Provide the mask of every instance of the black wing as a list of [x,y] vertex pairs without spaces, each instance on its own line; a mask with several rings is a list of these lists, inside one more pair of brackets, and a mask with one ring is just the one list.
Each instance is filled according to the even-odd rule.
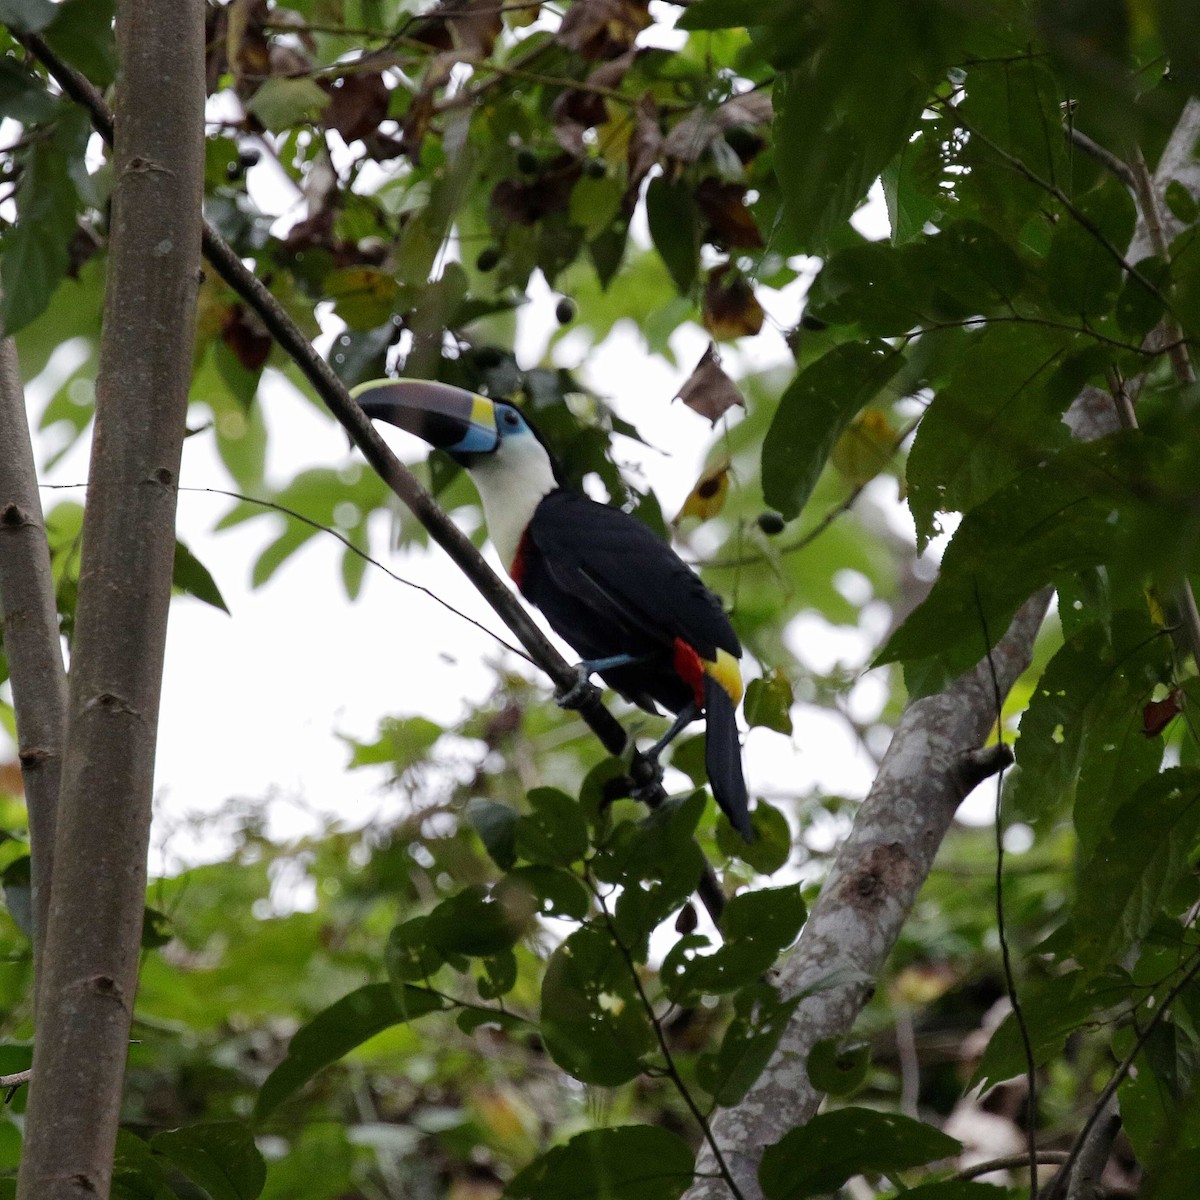
[[[741,646],[718,599],[676,554],[635,517],[571,491],[561,490],[549,494],[538,507],[527,531],[546,577],[542,586],[557,596],[528,594],[557,628],[554,607],[574,609],[571,617],[564,616],[563,624],[582,633],[589,646],[578,645],[565,627],[558,631],[585,654],[635,652],[640,647],[667,650],[680,637],[706,659],[714,660],[718,648],[740,658]],[[612,641],[603,634],[601,622],[613,627]]]

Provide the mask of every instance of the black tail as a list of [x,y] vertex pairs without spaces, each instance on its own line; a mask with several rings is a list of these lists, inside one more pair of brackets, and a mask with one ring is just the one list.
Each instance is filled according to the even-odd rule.
[[755,839],[749,815],[747,789],[744,781],[734,704],[725,689],[711,676],[704,675],[704,693],[706,720],[706,768],[715,800],[735,828],[748,843]]

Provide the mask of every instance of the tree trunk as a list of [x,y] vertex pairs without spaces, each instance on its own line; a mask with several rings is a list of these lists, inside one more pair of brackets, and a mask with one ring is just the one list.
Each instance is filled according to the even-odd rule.
[[173,563],[176,494],[190,373],[199,260],[203,160],[204,8],[201,0],[122,0],[117,6],[118,90],[112,232],[95,422],[68,698],[68,720],[56,845],[57,870],[50,903],[32,1085],[18,1195],[26,1200],[108,1197],[140,947],[160,684]]

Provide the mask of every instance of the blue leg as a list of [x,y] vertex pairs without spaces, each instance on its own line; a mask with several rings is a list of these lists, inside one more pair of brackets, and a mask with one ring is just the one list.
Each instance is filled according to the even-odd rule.
[[694,702],[690,702],[678,715],[669,729],[643,756],[657,763],[658,759],[662,752],[686,726],[698,718],[701,714],[699,708]]
[[576,669],[578,678],[575,685],[556,698],[561,707],[572,709],[581,707],[591,686],[589,681],[591,674],[646,661],[646,657],[638,657],[627,653],[596,659],[584,660],[577,664]]

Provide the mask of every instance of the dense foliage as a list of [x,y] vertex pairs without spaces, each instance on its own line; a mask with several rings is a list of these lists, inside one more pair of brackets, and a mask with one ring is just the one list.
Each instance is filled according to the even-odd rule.
[[[778,295],[810,284],[789,367],[731,377],[707,354],[682,391],[687,405],[715,421],[713,457],[682,519],[748,650],[747,722],[789,735],[794,704],[837,712],[876,757],[906,697],[930,694],[977,661],[1026,599],[1052,584],[1058,613],[1004,715],[1018,764],[1004,782],[1004,817],[1032,831],[1033,849],[1003,861],[1005,915],[1029,1045],[1004,1006],[990,834],[955,829],[857,1030],[858,1043],[817,1047],[806,1068],[832,1099],[822,1114],[765,1151],[758,1182],[771,1200],[835,1192],[858,1174],[880,1189],[967,1200],[996,1189],[951,1177],[960,1145],[939,1127],[989,1110],[1008,1138],[1030,1121],[1043,1147],[1069,1146],[1116,1069],[1123,1133],[1105,1181],[1158,1197],[1191,1194],[1197,1131],[1200,772],[1184,589],[1197,570],[1199,406],[1188,360],[1200,328],[1199,175],[1190,145],[1153,221],[1141,186],[1200,85],[1200,29],[1187,2],[695,0],[683,7],[637,0],[448,4],[417,14],[405,0],[233,0],[209,5],[207,216],[308,334],[335,328],[329,361],[348,384],[400,369],[519,399],[555,446],[568,472],[667,533],[655,493],[620,473],[622,439],[639,437],[556,358],[517,362],[512,339],[530,278],[544,277],[579,348],[634,320],[649,354],[671,358],[675,330],[697,323],[745,365]],[[354,747],[351,765],[391,763],[412,810],[400,824],[273,844],[253,806],[231,806],[237,853],[153,882],[115,1193],[127,1197],[677,1197],[687,1190],[710,1112],[743,1100],[801,998],[777,993],[769,970],[795,941],[853,799],[813,795],[800,774],[787,794],[756,800],[756,844],[744,847],[706,800],[698,739],[674,750],[682,792],[649,817],[613,789],[623,770],[537,680],[501,669],[491,699],[451,728],[381,715],[378,741]],[[86,121],[17,39],[0,34],[1,187],[0,314],[31,380],[69,338],[81,351],[40,421],[85,434],[103,295],[110,165]],[[333,447],[329,467],[268,487],[260,380],[273,372],[305,385],[241,298],[210,272],[201,285],[192,397],[194,436],[213,439],[242,499],[222,523],[280,521],[264,500],[299,512],[253,564],[261,584],[326,525],[345,538],[344,587],[355,595],[384,485]],[[4,809],[0,1068],[29,1063],[24,810],[14,797]],[[33,33],[103,89],[117,68],[105,0],[5,0],[0,13],[15,35]],[[65,637],[70,635],[81,509],[52,500],[48,515]],[[873,648],[860,660],[818,670],[789,630],[802,614],[810,631],[846,626]],[[1097,440],[1075,440],[1062,416],[1082,393],[1137,422]],[[715,863],[730,899],[718,934],[692,907],[702,855]],[[870,660],[902,666],[867,716],[843,697]],[[435,457],[427,479],[449,511],[476,504],[462,472]],[[304,204],[290,224],[261,209],[253,182],[287,179]],[[871,241],[850,219],[880,180],[891,234]],[[181,546],[175,583],[219,605],[219,583]],[[0,1118],[0,1171],[19,1158],[22,1094]],[[931,589],[915,559],[943,531],[953,533]],[[914,548],[886,515],[899,481],[917,533]],[[290,910],[287,880],[311,882],[312,911]],[[1030,1054],[1041,1086],[1025,1106]]]

